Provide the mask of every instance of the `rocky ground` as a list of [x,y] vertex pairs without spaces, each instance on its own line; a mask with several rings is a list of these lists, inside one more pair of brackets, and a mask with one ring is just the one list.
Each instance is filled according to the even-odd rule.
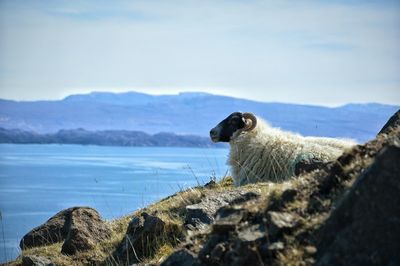
[[387,123],[375,139],[346,152],[334,162],[312,166],[313,162],[298,167],[299,176],[283,183],[258,183],[236,188],[232,186],[232,180],[228,177],[217,183],[211,182],[204,186],[182,191],[133,214],[110,222],[103,221],[95,209],[84,207],[75,207],[62,211],[54,216],[46,223],[28,233],[21,241],[22,255],[10,265],[165,265],[367,265],[400,265],[400,115],[398,111]]

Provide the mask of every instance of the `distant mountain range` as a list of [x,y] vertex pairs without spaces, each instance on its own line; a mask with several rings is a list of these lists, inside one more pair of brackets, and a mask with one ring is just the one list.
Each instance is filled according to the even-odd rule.
[[0,128],[0,143],[33,144],[74,144],[89,145],[112,146],[142,146],[146,147],[153,146],[176,147],[227,147],[222,144],[215,144],[210,141],[208,137],[204,137],[188,135],[183,136],[170,133],[160,133],[152,135],[138,131],[115,130],[97,131],[88,131],[83,129],[61,130],[56,133],[41,134],[17,129],[8,129]]
[[210,129],[229,114],[235,111],[253,112],[267,120],[274,126],[306,135],[340,137],[352,138],[362,142],[373,138],[387,120],[400,107],[380,104],[350,104],[334,108],[305,105],[278,103],[267,103],[203,93],[181,93],[177,95],[165,95],[155,96],[135,92],[115,93],[94,92],[89,94],[71,95],[62,100],[48,101],[24,101],[0,100],[0,127],[7,129],[18,129],[42,134],[55,133],[61,130],[68,130],[80,128],[90,131],[122,130],[131,131],[140,131],[146,134],[156,134],[160,132],[169,132],[180,135],[196,135],[206,137]]

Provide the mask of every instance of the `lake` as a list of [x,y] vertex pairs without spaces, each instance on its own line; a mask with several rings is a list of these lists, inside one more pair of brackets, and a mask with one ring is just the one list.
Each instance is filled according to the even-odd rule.
[[115,147],[68,145],[26,145],[0,144],[0,206],[1,216],[0,263],[13,259],[19,254],[19,241],[27,232],[46,221],[60,210],[74,206],[89,206],[98,210],[105,219],[118,218],[185,188],[208,182],[212,176],[219,178],[225,175],[227,171],[226,161],[228,153],[228,149],[198,148],[125,147]]

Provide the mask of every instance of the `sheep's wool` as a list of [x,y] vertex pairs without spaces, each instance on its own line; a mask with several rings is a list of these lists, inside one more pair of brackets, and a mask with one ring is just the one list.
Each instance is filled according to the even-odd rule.
[[354,141],[329,138],[317,137],[304,137],[300,135],[274,128],[261,119],[257,117],[257,126],[251,131],[239,131],[234,134],[230,143],[230,154],[228,163],[231,167],[231,172],[236,186],[263,181],[267,181],[280,182],[294,176],[295,165],[300,161],[310,159],[317,159],[321,161],[329,161],[334,160],[342,154],[344,150],[356,144]]

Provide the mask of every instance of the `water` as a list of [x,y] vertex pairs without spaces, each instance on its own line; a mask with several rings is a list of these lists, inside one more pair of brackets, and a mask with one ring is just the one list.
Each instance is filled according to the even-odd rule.
[[0,144],[0,209],[2,217],[1,223],[0,248],[0,262],[4,262],[15,258],[19,253],[19,240],[30,230],[46,221],[57,212],[63,209],[74,206],[90,206],[98,210],[105,219],[112,219],[125,215],[182,189],[209,181],[211,176],[221,177],[227,172],[226,162],[228,149],[132,147],[111,147],[68,145],[26,145]]

